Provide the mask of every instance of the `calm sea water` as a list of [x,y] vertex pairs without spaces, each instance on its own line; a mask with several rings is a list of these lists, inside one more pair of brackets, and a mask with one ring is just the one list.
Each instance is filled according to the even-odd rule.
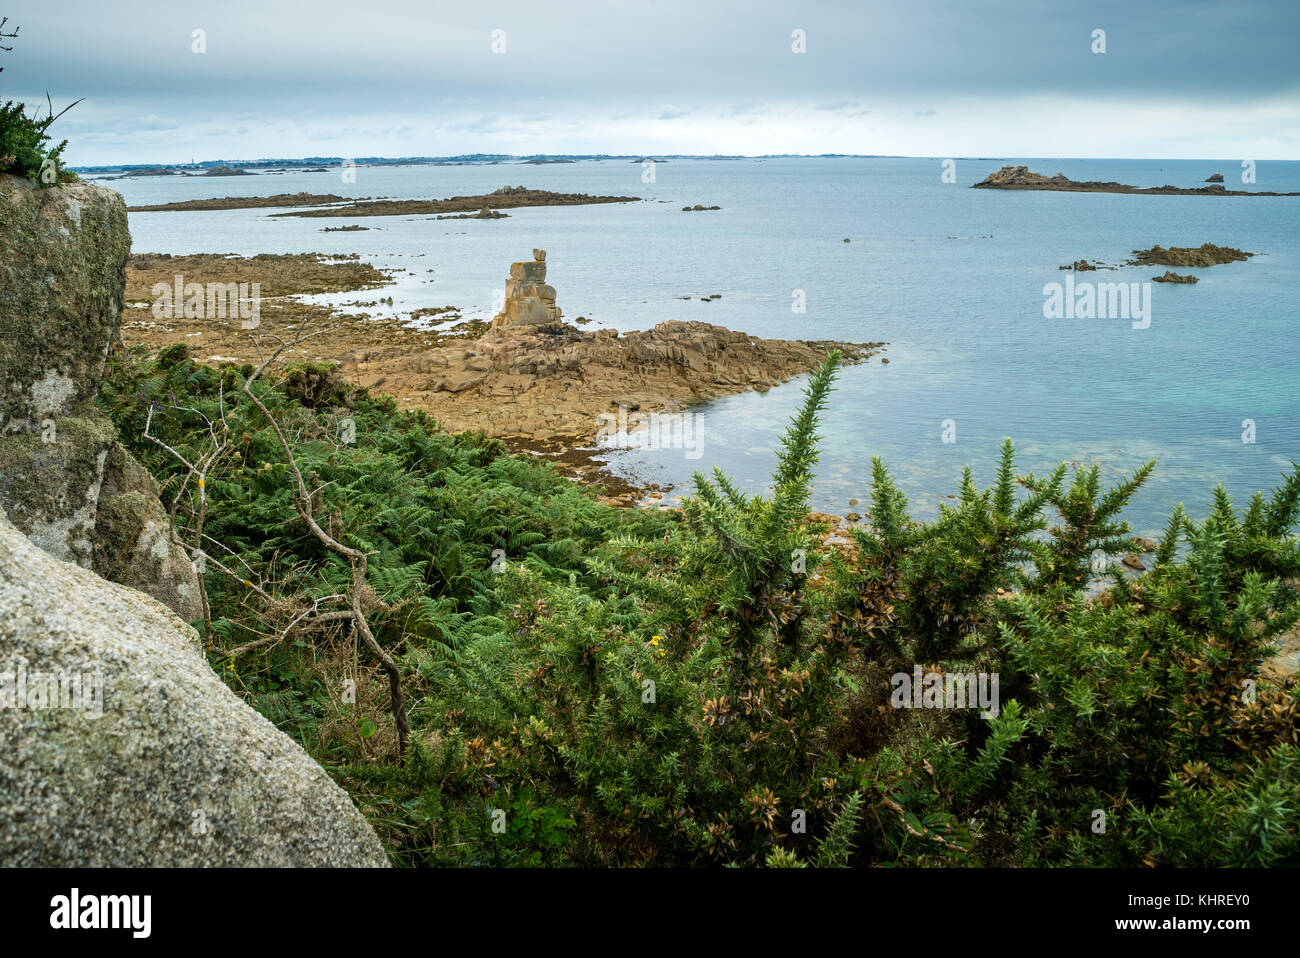
[[[958,158],[955,183],[943,183],[941,159],[674,160],[658,164],[648,184],[641,165],[625,160],[536,165],[362,167],[351,186],[336,171],[229,178],[149,177],[109,182],[132,203],[305,191],[394,198],[428,198],[489,192],[504,185],[643,197],[633,204],[512,210],[507,220],[436,220],[426,217],[275,219],[265,210],[130,214],[135,252],[354,252],[377,266],[403,271],[391,293],[398,316],[423,306],[456,305],[467,316],[489,317],[511,263],[544,246],[563,313],[622,330],[643,329],[668,318],[705,320],[766,337],[887,341],[889,361],[844,369],[826,415],[815,505],[845,512],[850,498],[867,499],[871,456],[883,456],[921,515],[932,515],[970,463],[981,483],[991,482],[999,443],[1010,435],[1022,453],[1020,469],[1041,471],[1058,461],[1098,464],[1111,479],[1154,457],[1158,470],[1128,514],[1137,532],[1155,533],[1177,501],[1201,516],[1216,482],[1240,498],[1274,487],[1300,452],[1300,353],[1296,333],[1296,294],[1300,287],[1300,198],[1231,198],[982,191],[967,188],[1004,163],[1024,163],[1037,172],[1142,185],[1198,186],[1212,172],[1223,172],[1229,188],[1300,191],[1300,163],[1259,162],[1256,184],[1241,187],[1239,161],[1149,161]],[[1129,319],[1045,319],[1043,286],[1066,279],[1058,266],[1083,258],[1119,265],[1136,247],[1199,245],[1207,241],[1257,252],[1250,261],[1194,270],[1198,286],[1152,285],[1150,328],[1134,329]],[[802,379],[766,392],[731,397],[701,405],[702,455],[691,459],[681,450],[612,451],[613,468],[645,481],[685,484],[694,470],[720,466],[754,492],[767,488],[777,437],[801,399]],[[1093,282],[1149,282],[1161,269],[1130,268],[1075,276]],[[351,221],[373,228],[366,232],[321,233]],[[724,207],[716,212],[681,212],[695,203]],[[792,312],[796,289],[804,292],[806,312]],[[1243,443],[1244,420],[1254,422],[1255,442]]]

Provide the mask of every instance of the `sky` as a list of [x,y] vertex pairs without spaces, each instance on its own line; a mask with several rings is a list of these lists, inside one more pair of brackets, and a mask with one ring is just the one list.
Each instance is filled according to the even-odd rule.
[[21,30],[0,58],[0,97],[44,107],[47,92],[57,109],[85,97],[51,129],[70,141],[64,159],[72,166],[224,159],[537,153],[694,154],[852,153],[946,157],[968,156],[1300,159],[1300,0],[899,0],[888,2],[729,0],[456,0],[226,0],[212,3],[184,0],[0,0],[0,13]]

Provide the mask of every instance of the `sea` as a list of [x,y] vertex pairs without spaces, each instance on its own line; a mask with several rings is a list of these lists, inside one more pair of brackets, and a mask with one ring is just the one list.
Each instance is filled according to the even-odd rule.
[[[1157,468],[1125,513],[1136,534],[1156,535],[1177,502],[1202,517],[1219,483],[1244,507],[1253,492],[1275,488],[1300,456],[1300,346],[1296,300],[1300,287],[1300,197],[1216,197],[998,191],[969,188],[1006,163],[1081,180],[1192,187],[1221,172],[1229,189],[1300,191],[1300,161],[865,157],[631,160],[332,167],[323,172],[265,171],[244,177],[150,176],[106,181],[132,204],[297,192],[412,199],[482,194],[509,185],[568,192],[638,197],[630,203],[509,210],[506,219],[437,220],[429,216],[291,218],[268,209],[130,213],[134,252],[353,254],[396,276],[372,314],[405,316],[422,307],[453,305],[464,318],[492,317],[511,263],[545,247],[550,276],[566,319],[588,318],[586,329],[644,330],[665,319],[701,320],[764,337],[888,343],[880,357],[841,370],[822,421],[813,508],[838,514],[869,511],[872,458],[880,457],[908,497],[915,518],[929,518],[956,493],[964,465],[981,485],[992,483],[1003,439],[1016,444],[1018,472],[1043,472],[1060,462],[1099,469],[1110,483],[1152,458]],[[763,392],[748,392],[692,406],[692,448],[611,447],[602,453],[612,472],[689,494],[693,474],[719,468],[752,494],[769,491],[781,433],[800,404],[807,376]],[[1195,286],[1152,283],[1166,268],[1123,266],[1135,249],[1208,243],[1251,251],[1248,261],[1177,271],[1200,278]],[[1131,283],[1140,317],[1116,309],[1051,310],[1053,284]],[[1081,258],[1120,268],[1074,273],[1059,268]],[[372,291],[316,298],[332,304],[375,300]],[[367,231],[322,232],[355,222]],[[682,212],[697,203],[720,210]]]

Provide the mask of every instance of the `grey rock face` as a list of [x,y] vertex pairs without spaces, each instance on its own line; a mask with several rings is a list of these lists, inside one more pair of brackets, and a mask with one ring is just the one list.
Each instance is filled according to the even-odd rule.
[[21,866],[384,866],[388,862],[376,835],[342,789],[292,741],[230,691],[209,668],[193,630],[155,600],[49,555],[20,534],[0,509],[0,801],[0,864]]
[[0,174],[0,502],[18,528],[54,557],[74,562],[153,595],[188,620],[201,615],[198,581],[186,550],[173,536],[152,479],[118,443],[114,428],[93,406],[108,352],[119,336],[126,261],[130,245],[124,204],[119,193],[97,186],[77,183],[46,190],[23,178]]
[[0,413],[5,417],[0,429],[22,423],[36,425],[43,418],[71,415],[80,403],[93,398],[100,382],[107,350],[119,331],[130,239],[122,196],[103,187],[79,183],[43,190],[27,179],[0,174],[0,329]]

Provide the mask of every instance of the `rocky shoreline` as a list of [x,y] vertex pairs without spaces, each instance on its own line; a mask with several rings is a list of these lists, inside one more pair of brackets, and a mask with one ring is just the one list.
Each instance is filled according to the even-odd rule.
[[491,333],[473,341],[411,353],[402,345],[354,350],[341,364],[348,380],[393,394],[403,405],[427,410],[453,431],[481,430],[492,436],[546,437],[597,434],[602,413],[657,411],[754,389],[763,391],[815,368],[832,349],[842,349],[847,363],[859,362],[875,354],[883,344],[762,339],[707,323],[667,320],[649,330],[622,334],[608,328],[588,333],[562,322],[506,336]]
[[1001,169],[970,187],[980,189],[1029,190],[1157,195],[1248,196],[1300,196],[1300,193],[1283,193],[1267,191],[1227,190],[1219,181],[1203,187],[1185,188],[1166,185],[1159,187],[1142,188],[1111,181],[1074,181],[1060,173],[1050,177],[1029,171],[1027,166],[1004,165]]
[[563,321],[554,287],[547,282],[546,250],[534,249],[533,259],[512,263],[506,284],[504,306],[484,335],[472,341],[415,352],[398,347],[356,350],[344,359],[343,372],[351,382],[386,391],[433,414],[451,431],[480,430],[492,436],[550,437],[603,435],[612,416],[626,433],[630,414],[680,411],[685,405],[753,389],[762,391],[817,367],[831,351],[839,348],[848,364],[873,356],[884,344],[764,339],[703,322],[664,321],[649,330],[624,333],[608,328],[587,333]]
[[[594,447],[603,423],[681,410],[694,403],[751,390],[763,391],[816,368],[833,348],[841,350],[847,364],[877,356],[885,344],[766,339],[707,323],[667,320],[646,331],[584,330],[563,320],[546,277],[544,251],[534,250],[534,259],[512,265],[505,308],[490,326],[481,320],[463,320],[453,305],[417,311],[408,316],[376,319],[354,309],[374,306],[373,298],[335,307],[303,302],[299,294],[351,291],[364,293],[390,281],[383,272],[355,258],[326,257],[321,254],[269,254],[248,258],[208,254],[185,256],[138,254],[128,262],[122,341],[127,345],[143,344],[153,349],[180,344],[198,361],[216,364],[254,362],[257,353],[239,317],[214,318],[154,315],[153,286],[183,274],[186,283],[232,283],[257,278],[261,285],[259,331],[265,336],[291,339],[302,326],[328,330],[285,352],[285,362],[329,363],[349,382],[394,396],[400,408],[428,411],[450,431],[478,430],[550,460],[571,478],[600,485],[625,501],[638,498],[637,487],[606,473]],[[426,314],[439,328],[411,325]]]

